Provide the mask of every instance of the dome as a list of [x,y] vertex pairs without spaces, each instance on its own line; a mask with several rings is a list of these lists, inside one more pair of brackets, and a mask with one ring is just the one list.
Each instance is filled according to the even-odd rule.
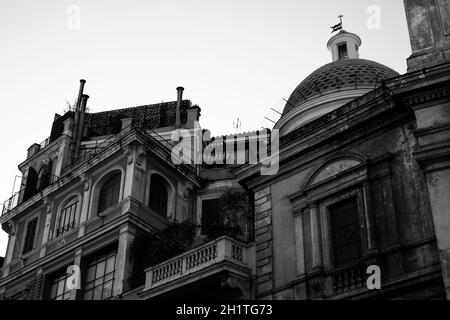
[[[281,117],[275,125],[273,129],[279,129],[281,137],[310,122],[364,95],[378,87],[382,80],[399,76],[397,72],[379,63],[359,58],[359,49],[362,43],[361,38],[355,34],[342,30],[328,40],[327,47],[331,54],[332,62],[325,65],[316,70],[300,83],[291,95],[286,104]],[[342,27],[342,21],[339,26]]]
[[315,71],[299,84],[293,92],[288,100],[283,112],[283,115],[300,105],[315,98],[324,96],[333,93],[361,89],[375,88],[380,81],[400,75],[396,72],[388,67],[376,62],[368,60],[356,58],[345,58],[330,63],[323,66]]

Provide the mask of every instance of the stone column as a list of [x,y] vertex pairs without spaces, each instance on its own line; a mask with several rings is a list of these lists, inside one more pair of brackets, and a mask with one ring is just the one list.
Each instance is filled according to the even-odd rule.
[[136,232],[134,229],[128,226],[123,226],[120,230],[119,240],[116,258],[115,271],[114,287],[113,296],[117,296],[121,294],[129,289],[131,284],[132,269],[133,263],[133,258],[130,254],[130,244],[134,241]]
[[[307,300],[307,285],[305,277],[306,273],[305,249],[304,245],[303,214],[304,209],[300,209],[298,212],[294,212],[294,221],[295,241],[296,263],[296,275],[300,282],[296,285],[294,290],[295,292],[294,296],[296,300]],[[306,211],[309,213],[309,210]]]
[[295,239],[296,257],[296,271],[297,277],[301,277],[305,275],[306,270],[305,265],[305,255],[304,242],[303,221],[302,210],[295,213],[294,220]]
[[315,271],[322,270],[323,265],[322,252],[321,243],[320,220],[320,216],[319,209],[317,203],[310,204],[310,221],[311,233],[312,255],[312,270]]
[[[371,198],[370,186],[368,182],[363,182],[363,193],[364,211],[365,225],[367,236],[367,247],[368,251],[373,251],[377,249],[376,245],[375,232],[375,227],[372,209]],[[396,224],[394,227],[396,228]]]

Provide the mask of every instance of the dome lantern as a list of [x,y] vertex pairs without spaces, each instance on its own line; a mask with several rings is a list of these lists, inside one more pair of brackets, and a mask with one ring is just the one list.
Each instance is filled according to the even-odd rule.
[[327,46],[330,51],[332,55],[332,61],[334,62],[340,60],[349,58],[354,59],[359,59],[359,48],[361,45],[361,39],[358,35],[342,30],[340,32],[331,38],[328,42]]

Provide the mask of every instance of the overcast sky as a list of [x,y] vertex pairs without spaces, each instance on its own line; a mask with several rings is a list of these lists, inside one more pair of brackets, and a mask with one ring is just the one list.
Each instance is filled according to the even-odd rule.
[[[332,59],[325,45],[332,34],[330,27],[338,22],[337,15],[344,14],[344,29],[358,34],[362,38],[361,57],[382,63],[401,73],[406,72],[406,59],[411,53],[402,0],[269,0],[154,0],[98,1],[0,0],[0,101],[1,109],[0,144],[3,150],[0,162],[0,203],[10,197],[18,164],[25,160],[27,148],[33,143],[42,141],[49,136],[54,113],[62,113],[66,101],[73,101],[78,93],[79,78],[87,79],[85,91],[90,97],[88,104],[93,112],[176,100],[176,86],[185,87],[184,97],[202,108],[201,126],[211,130],[213,135],[254,130],[273,125],[263,117],[279,120],[270,107],[281,111],[284,106],[283,101],[308,74]],[[6,252],[7,236],[0,230],[0,257]],[[239,118],[243,127],[233,130],[233,123]]]

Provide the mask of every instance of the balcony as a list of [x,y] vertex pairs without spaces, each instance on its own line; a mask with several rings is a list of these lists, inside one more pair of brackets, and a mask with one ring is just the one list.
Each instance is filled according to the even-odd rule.
[[325,292],[327,292],[327,296],[336,299],[346,298],[364,293],[368,291],[366,283],[367,277],[367,267],[371,265],[380,265],[379,257],[373,255],[358,260],[348,265],[331,270],[325,274],[328,279]]
[[224,236],[159,264],[145,270],[146,274],[145,288],[141,294],[143,298],[151,298],[167,292],[176,290],[178,289],[206,279],[212,284],[219,274],[222,280],[224,277],[235,276],[240,281],[242,286],[249,288],[249,278],[254,272],[253,260],[254,252],[254,245],[248,245],[228,237]]
[[4,202],[1,215],[0,217],[2,217],[24,202],[31,198],[48,187],[54,184],[60,177],[50,174],[48,174],[44,183],[41,184],[41,186],[35,188],[35,190],[27,194],[26,193],[26,188],[23,188],[15,193],[8,199]]

